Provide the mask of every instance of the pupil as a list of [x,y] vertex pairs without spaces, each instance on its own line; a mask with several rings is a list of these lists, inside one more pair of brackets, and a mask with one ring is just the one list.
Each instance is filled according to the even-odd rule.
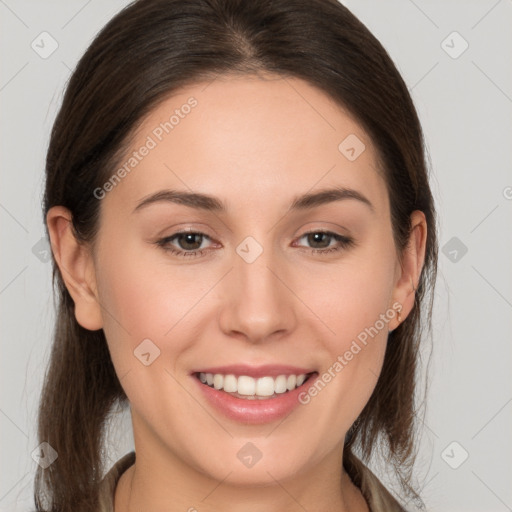
[[[328,235],[324,233],[315,233],[308,235],[313,238],[313,242],[315,243],[319,241],[318,238],[319,237],[324,237],[328,238]],[[330,244],[326,243],[328,244],[323,243],[322,247],[326,247]],[[311,240],[310,241],[311,243]]]
[[[192,245],[194,245],[193,238],[201,235],[195,234],[184,234],[186,235],[182,235],[185,239],[185,246],[190,243]],[[182,247],[190,250],[197,249],[200,247],[201,243],[199,241],[199,246],[197,247]],[[197,241],[195,244],[197,245]],[[190,240],[191,238],[192,240],[192,241]]]

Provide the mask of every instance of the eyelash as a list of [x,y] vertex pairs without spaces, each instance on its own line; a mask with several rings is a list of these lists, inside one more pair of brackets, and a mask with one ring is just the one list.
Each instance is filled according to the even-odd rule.
[[[173,255],[184,258],[191,257],[202,256],[206,250],[202,249],[191,251],[187,251],[177,250],[169,247],[170,242],[181,235],[196,235],[203,236],[203,238],[210,239],[210,237],[204,233],[191,231],[181,231],[157,241],[157,245]],[[324,249],[310,249],[310,253],[319,254],[323,256],[329,253],[338,252],[354,245],[354,239],[328,231],[318,230],[313,231],[307,232],[300,236],[299,239],[303,238],[308,235],[315,234],[322,234],[334,239],[338,242],[338,246]]]

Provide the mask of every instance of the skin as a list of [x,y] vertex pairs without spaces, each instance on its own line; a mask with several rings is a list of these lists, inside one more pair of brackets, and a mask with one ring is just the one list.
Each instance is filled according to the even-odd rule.
[[[367,504],[342,467],[344,436],[371,396],[381,370],[389,331],[398,325],[396,314],[309,404],[298,407],[284,420],[262,425],[245,425],[222,416],[203,398],[189,374],[195,368],[237,363],[260,364],[280,363],[315,368],[322,374],[348,349],[356,336],[399,301],[403,321],[411,310],[425,252],[426,224],[423,212],[413,212],[411,237],[401,263],[393,241],[388,195],[372,141],[357,122],[323,92],[300,79],[262,76],[222,76],[208,84],[196,84],[174,94],[152,111],[139,128],[131,150],[138,150],[155,128],[193,95],[199,103],[101,202],[100,228],[94,245],[78,245],[71,232],[69,212],[62,207],[51,208],[47,219],[54,254],[73,299],[77,321],[86,329],[104,329],[114,366],[130,402],[137,462],[121,476],[115,495],[115,511],[223,511],[368,511]],[[159,202],[132,212],[143,198],[162,189],[191,190],[216,196],[228,205],[227,213],[212,213],[169,202]],[[295,196],[333,186],[355,189],[370,201],[374,210],[355,198],[332,202],[307,211],[287,211]],[[154,242],[187,227],[208,236],[201,240],[175,239],[166,246],[184,251],[194,243],[205,251],[196,257],[177,257]],[[328,231],[353,238],[355,244],[324,255],[311,251],[340,245],[334,238],[316,240],[303,235],[311,230]],[[236,253],[236,247],[249,235],[263,247],[263,253],[250,265]],[[355,134],[367,147],[355,161],[349,161],[337,147],[350,134]],[[147,337],[160,349],[160,356],[146,367],[132,353]],[[245,468],[236,454],[248,441],[256,445],[263,457],[253,468]]]

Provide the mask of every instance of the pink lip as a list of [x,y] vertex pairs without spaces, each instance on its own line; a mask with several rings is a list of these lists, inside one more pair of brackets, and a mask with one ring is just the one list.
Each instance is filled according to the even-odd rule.
[[[300,405],[299,399],[299,395],[312,385],[311,384],[318,376],[317,372],[300,386],[293,390],[278,395],[274,398],[258,399],[253,400],[235,397],[223,391],[215,389],[201,382],[195,374],[192,378],[196,383],[203,395],[211,405],[228,418],[235,421],[247,424],[263,424],[278,420],[287,416],[297,407]],[[220,368],[216,368],[215,373],[224,373]],[[308,372],[300,369],[299,374]],[[214,372],[208,371],[204,373],[212,373]],[[293,373],[298,369],[294,369]],[[282,372],[278,374],[286,374]]]
[[289,375],[293,374],[298,375],[311,373],[315,371],[314,369],[308,369],[286,365],[276,365],[252,366],[240,364],[236,365],[230,365],[206,368],[192,371],[191,374],[198,373],[204,373],[221,374],[225,375],[232,374],[236,376],[249,376],[255,378],[267,376],[276,377],[280,375]]

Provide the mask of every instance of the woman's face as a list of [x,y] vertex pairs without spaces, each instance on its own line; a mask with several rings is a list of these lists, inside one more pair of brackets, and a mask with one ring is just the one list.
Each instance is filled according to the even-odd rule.
[[[394,243],[386,185],[370,138],[353,119],[321,91],[298,79],[244,77],[224,77],[185,89],[157,107],[143,122],[127,156],[112,173],[110,184],[95,192],[101,203],[100,226],[93,256],[95,285],[105,333],[115,369],[130,402],[136,447],[139,455],[163,465],[170,459],[177,466],[220,480],[242,483],[267,483],[270,475],[280,481],[292,475],[310,474],[327,461],[338,467],[346,433],[369,400],[381,371],[389,329],[396,328],[396,287],[401,271]],[[216,388],[224,384],[246,396],[255,391],[278,396],[252,399],[238,397]],[[200,381],[202,374],[217,373],[213,389]],[[314,373],[294,392],[294,375]],[[339,191],[318,196],[323,190]],[[187,195],[204,194],[208,199]]]

